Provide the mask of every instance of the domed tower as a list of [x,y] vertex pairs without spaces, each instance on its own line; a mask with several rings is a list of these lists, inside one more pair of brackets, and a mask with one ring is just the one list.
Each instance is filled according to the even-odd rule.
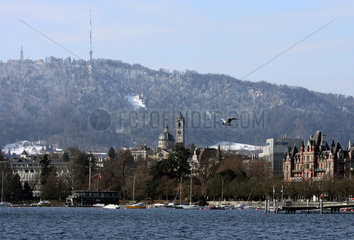
[[174,137],[168,130],[168,126],[166,125],[165,129],[164,127],[164,132],[160,134],[158,141],[158,147],[164,149],[172,149],[174,145],[174,141],[175,141]]
[[181,112],[180,111],[176,119],[176,143],[179,144],[185,144],[185,121],[183,116]]

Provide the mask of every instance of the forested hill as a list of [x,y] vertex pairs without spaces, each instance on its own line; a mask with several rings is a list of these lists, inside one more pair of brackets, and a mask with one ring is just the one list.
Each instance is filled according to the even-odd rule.
[[[61,147],[76,146],[86,149],[113,146],[117,147],[132,146],[143,143],[156,147],[158,135],[163,131],[163,126],[167,123],[173,136],[176,116],[180,110],[186,117],[186,142],[198,145],[211,145],[223,141],[230,141],[262,145],[268,137],[279,137],[285,134],[307,138],[317,130],[322,130],[327,136],[328,141],[334,138],[346,146],[349,139],[354,139],[354,98],[332,94],[326,94],[310,91],[304,88],[274,85],[269,83],[241,81],[226,75],[214,74],[200,74],[194,71],[174,72],[163,70],[155,71],[139,65],[130,65],[120,61],[101,59],[93,60],[91,69],[88,62],[83,60],[59,59],[50,57],[43,60],[11,60],[0,64],[0,113],[0,146],[19,140],[47,140],[52,144],[58,143]],[[235,127],[227,128],[220,125],[220,117],[239,116]]]

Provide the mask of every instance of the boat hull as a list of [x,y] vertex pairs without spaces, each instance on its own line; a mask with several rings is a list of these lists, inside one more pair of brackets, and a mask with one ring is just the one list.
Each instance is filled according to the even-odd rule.
[[146,206],[138,206],[128,205],[127,204],[126,209],[146,209]]

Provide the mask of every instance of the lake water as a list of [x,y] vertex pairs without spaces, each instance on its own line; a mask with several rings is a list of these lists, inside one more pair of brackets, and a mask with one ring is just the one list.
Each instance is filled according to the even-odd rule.
[[0,239],[354,239],[354,214],[266,214],[262,211],[250,210],[199,210],[145,209],[141,210],[131,209],[127,210],[121,209],[117,210],[82,208],[34,208],[17,208],[0,208]]

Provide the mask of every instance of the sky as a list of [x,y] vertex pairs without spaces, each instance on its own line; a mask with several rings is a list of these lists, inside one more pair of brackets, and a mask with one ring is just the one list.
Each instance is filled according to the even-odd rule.
[[[183,70],[194,70],[201,73],[217,73],[229,75],[236,78],[255,82],[262,81],[293,86],[300,86],[316,91],[354,96],[354,1],[316,1],[308,0],[288,1],[176,0],[130,0],[70,1],[66,0],[56,1],[6,1],[0,0],[0,27],[1,31],[0,46],[0,61],[5,62],[9,59],[19,59],[21,44],[25,58],[40,59],[50,56],[89,59],[89,16],[92,9],[93,57],[119,60],[132,64],[139,64],[154,69]],[[37,32],[34,28],[65,48],[60,47]]]

